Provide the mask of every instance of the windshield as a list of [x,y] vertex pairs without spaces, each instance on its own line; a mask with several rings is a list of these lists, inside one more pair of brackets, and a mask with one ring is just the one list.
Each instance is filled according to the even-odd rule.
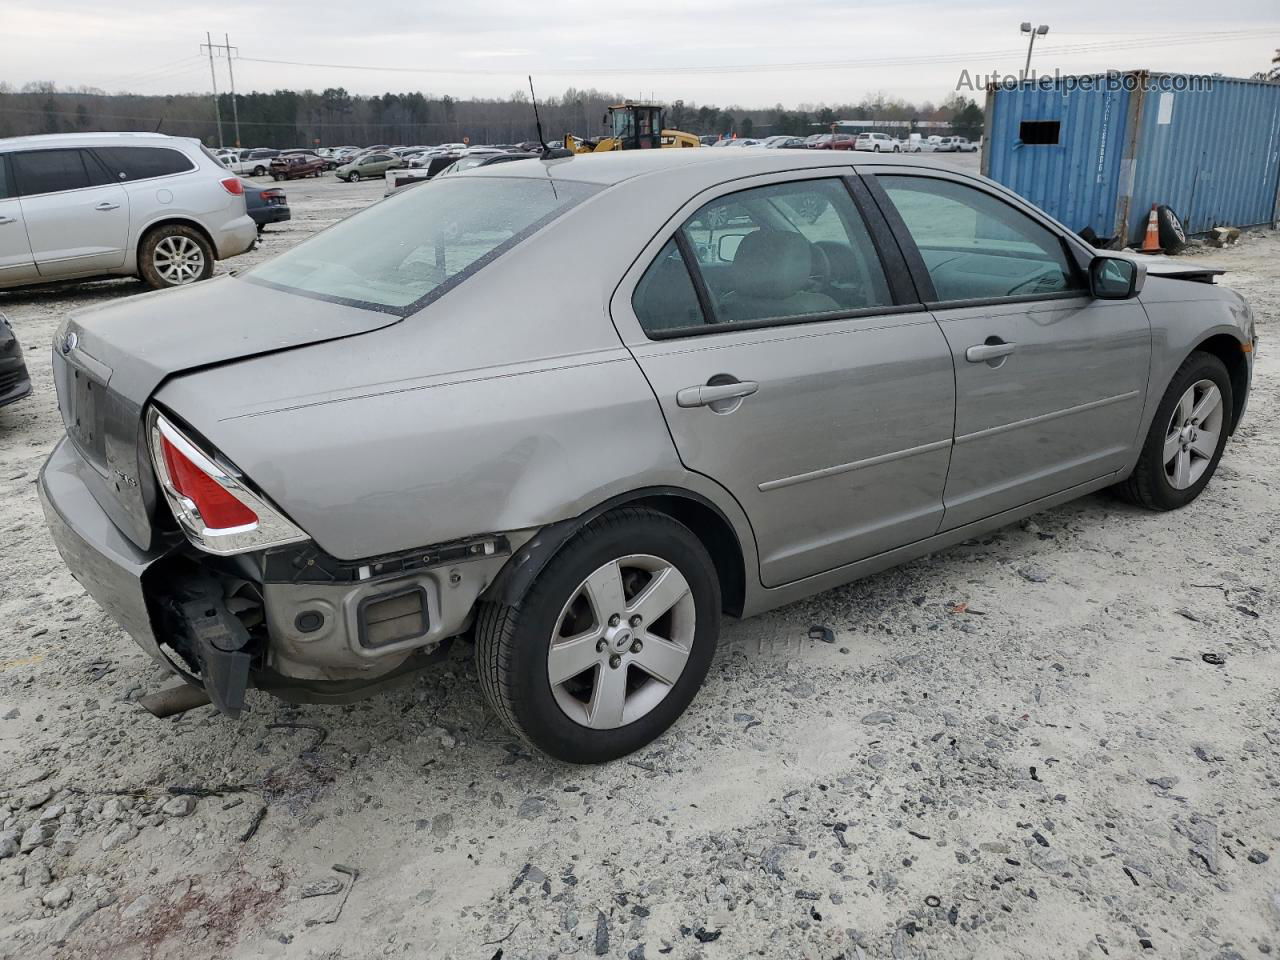
[[430,182],[371,206],[242,275],[245,279],[308,296],[406,315],[438,297],[557,216],[601,189],[589,184],[535,178],[461,177]]

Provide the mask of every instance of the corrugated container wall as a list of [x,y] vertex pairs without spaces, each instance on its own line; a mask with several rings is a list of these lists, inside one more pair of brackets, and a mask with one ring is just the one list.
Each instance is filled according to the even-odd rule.
[[984,174],[1016,191],[1075,231],[1090,227],[1101,237],[1124,235],[1128,243],[1140,242],[1152,203],[1167,204],[1177,213],[1188,233],[1203,233],[1218,225],[1247,226],[1275,223],[1280,199],[1280,85],[1215,76],[1207,78],[1138,72],[1091,78],[1091,89],[1082,89],[1076,78],[1059,78],[1051,90],[1027,83],[1017,89],[989,88],[982,166]]

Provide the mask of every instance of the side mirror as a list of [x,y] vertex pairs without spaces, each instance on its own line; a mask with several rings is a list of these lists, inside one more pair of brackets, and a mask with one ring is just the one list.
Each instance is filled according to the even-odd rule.
[[1089,267],[1090,294],[1096,299],[1119,300],[1132,298],[1141,290],[1146,268],[1133,260],[1121,257],[1097,256],[1091,260]]

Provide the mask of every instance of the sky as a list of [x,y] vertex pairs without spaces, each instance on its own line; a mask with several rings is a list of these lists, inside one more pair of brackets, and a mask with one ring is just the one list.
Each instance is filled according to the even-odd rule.
[[[1021,70],[1028,46],[1018,27],[1025,19],[1051,27],[1036,43],[1033,66],[1040,73],[1142,68],[1244,77],[1266,68],[1280,43],[1280,4],[1275,0],[1163,0],[1159,5],[1086,0],[1047,5],[919,0],[891,3],[848,0],[609,0],[498,0],[442,3],[425,0],[215,0],[186,0],[178,6],[146,0],[105,4],[98,0],[0,0],[0,36],[5,40],[0,80],[15,89],[32,80],[153,94],[209,91],[210,63],[200,55],[206,29],[220,44],[225,32],[239,52],[233,64],[237,91],[342,87],[353,93],[420,91],[431,96],[500,97],[525,88],[530,72],[541,96],[590,87],[630,96],[747,107],[795,106],[856,102],[869,94],[939,102],[955,91],[964,71],[973,79]],[[228,62],[216,62],[218,88],[226,90]]]

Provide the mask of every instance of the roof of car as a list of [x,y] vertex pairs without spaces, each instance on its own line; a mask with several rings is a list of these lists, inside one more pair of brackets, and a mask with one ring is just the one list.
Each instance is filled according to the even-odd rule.
[[633,178],[705,164],[709,181],[720,181],[772,172],[828,167],[845,169],[858,162],[923,166],[922,161],[912,158],[877,155],[874,160],[850,157],[847,152],[817,151],[812,152],[796,151],[715,150],[704,148],[667,148],[577,155],[545,162],[541,169],[532,167],[516,172],[506,164],[495,164],[470,171],[477,176],[542,175],[542,169],[559,178],[603,185],[614,185]]
[[11,149],[28,149],[44,147],[89,146],[98,145],[111,141],[163,143],[172,143],[180,141],[195,142],[190,138],[181,138],[163,134],[147,132],[91,132],[87,133],[45,134],[0,139],[0,151]]

